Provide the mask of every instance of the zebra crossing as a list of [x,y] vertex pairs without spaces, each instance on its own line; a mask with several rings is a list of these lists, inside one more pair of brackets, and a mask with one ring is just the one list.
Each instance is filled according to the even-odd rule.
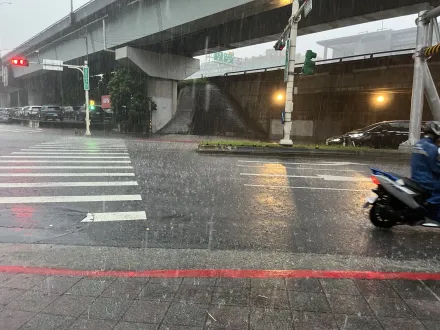
[[140,220],[146,220],[146,212],[142,210],[142,199],[137,181],[133,179],[135,175],[128,151],[124,141],[117,139],[91,139],[79,137],[77,138],[66,138],[56,142],[46,142],[24,148],[7,155],[0,156],[0,205],[29,205],[41,207],[42,212],[50,213],[44,205],[62,204],[71,205],[85,204],[81,207],[71,206],[65,208],[80,210],[77,215],[79,222],[133,221]]
[[41,133],[43,132],[43,129],[37,128],[33,128],[12,126],[8,125],[8,126],[1,125],[0,128],[0,134],[5,133],[7,134],[14,133],[30,134]]

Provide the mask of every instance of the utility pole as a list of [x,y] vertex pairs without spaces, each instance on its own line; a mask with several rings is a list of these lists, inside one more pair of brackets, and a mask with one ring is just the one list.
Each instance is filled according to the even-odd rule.
[[287,39],[288,40],[287,44],[289,49],[287,49],[289,58],[286,70],[287,72],[286,98],[285,105],[285,112],[283,133],[283,137],[280,141],[280,145],[292,146],[293,142],[291,138],[293,103],[294,93],[294,72],[295,68],[296,46],[298,30],[298,24],[301,18],[301,13],[304,9],[306,5],[305,14],[306,15],[311,11],[312,5],[312,0],[304,0],[301,6],[299,4],[299,0],[293,0],[292,5],[292,14],[286,27],[278,40],[274,46],[275,50],[282,50],[286,44]]

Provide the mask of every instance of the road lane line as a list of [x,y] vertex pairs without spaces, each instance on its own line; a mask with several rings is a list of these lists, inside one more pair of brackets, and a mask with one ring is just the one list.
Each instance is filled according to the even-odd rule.
[[370,189],[352,189],[336,188],[316,187],[287,186],[266,185],[262,185],[244,184],[244,186],[251,187],[257,187],[273,189],[281,189],[279,188],[286,189],[294,189],[315,190],[320,190],[339,191],[360,192],[369,192],[372,190]]
[[12,152],[12,154],[23,155],[117,155],[128,156],[129,154],[125,152],[124,153],[104,152],[73,152],[73,151],[68,153],[58,152],[48,152],[44,151],[36,152],[21,151],[19,152]]
[[132,162],[129,160],[120,161],[108,160],[89,160],[85,161],[79,160],[56,160],[58,159],[50,160],[42,160],[36,159],[18,160],[13,159],[7,160],[1,160],[0,158],[0,163],[67,163],[71,164],[76,163],[100,163],[104,164],[115,163],[121,163],[127,164]]
[[253,176],[272,177],[276,177],[297,178],[305,178],[318,179],[322,179],[326,181],[333,181],[354,182],[370,182],[372,178],[364,177],[352,177],[354,176],[349,177],[341,176],[323,175],[307,176],[297,175],[275,174],[253,173],[240,173],[240,175],[247,176]]
[[134,211],[132,212],[119,212],[97,213],[88,213],[86,217],[80,222],[105,222],[122,221],[145,220],[147,219],[145,211]]
[[42,187],[40,188],[47,187],[107,187],[112,186],[110,187],[117,186],[136,186],[139,184],[135,181],[108,181],[104,182],[45,182],[23,183],[0,183],[0,188],[25,188]]
[[[324,171],[341,172],[358,172],[360,171],[354,170],[348,170],[332,169],[312,168],[294,167],[284,166],[283,168],[289,169],[306,170]],[[237,166],[239,167],[254,168],[267,168],[263,165],[242,165],[238,164]]]
[[283,177],[302,178],[306,178],[319,179],[323,179],[316,176],[311,176],[295,175],[277,174],[268,174],[250,173],[240,173],[240,175],[245,176],[256,176],[275,177]]
[[133,170],[133,166],[0,166],[0,169],[105,169],[103,170],[110,169],[129,169]]
[[133,173],[122,173],[100,172],[98,173],[0,173],[0,177],[101,177],[99,176],[106,177],[122,177],[126,176],[127,178],[128,176],[132,177],[136,175]]
[[208,278],[292,278],[339,279],[357,279],[380,280],[420,280],[424,281],[431,280],[440,281],[440,273],[424,272],[394,272],[362,270],[342,270],[296,269],[221,269],[160,269],[142,270],[138,271],[134,270],[110,270],[92,269],[94,270],[45,267],[26,266],[16,265],[0,265],[0,273],[15,274],[15,273],[26,274],[35,274],[47,276],[72,276],[92,278],[117,277],[118,278],[187,278],[201,277]]
[[258,161],[238,160],[238,162],[249,163],[254,163],[273,164],[277,164],[284,165],[282,164],[291,165],[298,165],[319,166],[340,166],[355,165],[363,166],[367,165],[362,163],[344,162],[335,162],[315,163],[300,163],[282,162]]
[[65,151],[78,151],[82,152],[86,151],[95,152],[101,151],[118,152],[126,152],[128,148],[56,148],[36,147],[30,147],[26,148],[20,150],[22,151]]
[[89,202],[100,202],[123,201],[142,201],[141,195],[96,195],[94,196],[35,196],[13,197],[0,197],[0,204],[17,204],[15,203],[23,204],[46,203],[66,203]]
[[73,159],[88,159],[92,158],[101,159],[128,159],[131,157],[127,156],[0,156],[3,158],[33,158],[54,159],[68,159],[72,158]]

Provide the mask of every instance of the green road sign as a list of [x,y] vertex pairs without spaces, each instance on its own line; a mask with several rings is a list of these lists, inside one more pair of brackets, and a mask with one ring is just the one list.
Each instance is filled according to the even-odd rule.
[[89,67],[85,67],[83,68],[84,76],[84,90],[88,90],[90,89],[89,86]]
[[225,53],[223,55],[223,59],[224,63],[231,64],[235,63],[234,62],[234,56],[233,54]]
[[225,55],[221,52],[216,52],[218,53],[214,53],[214,61],[216,61],[223,62],[224,60],[224,56],[222,55]]

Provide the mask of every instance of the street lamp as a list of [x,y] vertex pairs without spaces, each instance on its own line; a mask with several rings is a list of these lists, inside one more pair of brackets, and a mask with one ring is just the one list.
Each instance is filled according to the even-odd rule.
[[383,95],[379,95],[376,100],[378,103],[382,103],[386,100],[385,99]]

